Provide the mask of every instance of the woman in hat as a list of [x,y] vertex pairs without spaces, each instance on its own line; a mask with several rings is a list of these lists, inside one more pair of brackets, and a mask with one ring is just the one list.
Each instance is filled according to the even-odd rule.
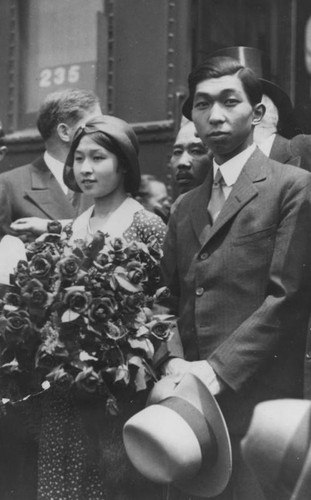
[[[23,500],[35,498],[39,500],[141,500],[162,500],[163,488],[142,477],[127,459],[122,440],[122,430],[125,420],[143,407],[145,394],[128,400],[128,395],[124,393],[124,412],[119,416],[109,416],[100,404],[91,400],[86,402],[67,401],[54,397],[30,398],[21,410],[23,418],[25,406],[36,429],[38,445],[32,456],[34,475],[27,476],[29,495],[24,492]],[[140,171],[138,159],[138,142],[133,130],[125,121],[109,116],[99,116],[77,130],[64,168],[64,181],[71,190],[85,193],[93,198],[94,204],[72,223],[72,239],[90,239],[98,229],[112,237],[122,237],[129,242],[134,240],[146,243],[154,236],[162,244],[166,228],[160,217],[148,211],[132,197],[138,189],[140,182]],[[24,461],[21,467],[25,476]]]
[[94,199],[94,204],[74,221],[72,228],[73,232],[72,239],[89,239],[98,229],[112,236],[122,236],[128,240],[137,240],[145,242],[152,236],[156,236],[159,242],[163,242],[165,231],[165,226],[160,218],[146,210],[132,197],[138,192],[141,178],[138,157],[138,141],[132,128],[123,120],[110,116],[100,116],[78,129],[75,135],[64,169],[64,182],[72,190],[76,192],[82,192]]

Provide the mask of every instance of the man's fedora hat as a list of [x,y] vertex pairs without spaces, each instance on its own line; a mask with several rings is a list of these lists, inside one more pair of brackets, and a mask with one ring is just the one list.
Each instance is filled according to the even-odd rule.
[[207,388],[198,378],[191,374],[186,374],[177,384],[172,377],[166,377],[156,384],[150,396],[146,408],[135,415],[125,423],[123,434],[124,445],[129,458],[138,471],[152,481],[164,484],[171,484],[188,494],[200,497],[206,497],[218,495],[224,490],[230,478],[232,466],[231,448],[227,428],[222,414],[216,401]]
[[248,431],[242,442],[242,450],[244,458],[254,471],[265,495],[268,500],[305,500],[311,497],[311,401],[294,399],[280,399],[282,400],[269,401],[258,404],[255,409]]
[[[286,137],[290,137],[294,134],[295,126],[293,115],[293,105],[287,93],[269,79],[269,63],[263,52],[257,48],[238,46],[220,49],[210,54],[209,57],[217,57],[219,56],[230,57],[238,61],[240,64],[253,70],[259,79],[262,85],[263,93],[267,95],[273,102],[277,108],[279,113],[279,128],[281,133]],[[182,112],[188,119],[192,120],[192,107],[193,103],[191,98],[188,98],[185,102],[183,106]]]

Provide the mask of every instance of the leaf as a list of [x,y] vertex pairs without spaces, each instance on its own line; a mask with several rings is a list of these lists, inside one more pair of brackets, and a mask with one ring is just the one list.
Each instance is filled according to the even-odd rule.
[[85,351],[81,351],[79,354],[79,357],[80,361],[84,362],[91,361],[98,361],[98,359],[96,357],[92,356]]
[[154,349],[153,345],[150,340],[145,338],[143,339],[133,339],[129,338],[128,342],[133,349],[139,349],[145,352],[146,356],[150,359],[152,359],[154,355]]
[[143,362],[141,358],[139,356],[133,355],[135,356],[130,356],[128,362],[129,365],[133,365],[139,368],[142,366],[143,366]]
[[63,323],[72,322],[76,320],[80,315],[80,314],[70,309],[67,309],[63,314],[61,318],[61,322]]
[[128,367],[125,365],[122,365],[118,366],[116,371],[115,382],[122,381],[127,385],[129,384],[130,379]]
[[148,335],[150,332],[150,331],[145,325],[141,325],[137,330],[136,334],[136,338],[140,338],[140,337]]
[[114,277],[120,287],[124,290],[131,293],[136,293],[140,291],[142,289],[138,286],[133,285],[133,284],[126,278],[118,274],[117,273]]
[[146,390],[147,388],[147,381],[146,372],[144,366],[141,366],[138,370],[135,379],[135,384],[137,393],[139,391]]

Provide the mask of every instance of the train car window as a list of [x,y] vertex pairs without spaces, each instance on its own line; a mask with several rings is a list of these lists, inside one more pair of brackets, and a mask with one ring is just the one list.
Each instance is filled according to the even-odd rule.
[[21,60],[21,105],[22,113],[19,121],[22,126],[33,126],[34,115],[43,99],[51,92],[67,88],[87,88],[96,91],[96,79],[98,59],[98,24],[99,16],[103,14],[104,6],[103,0],[28,0],[23,3],[22,11],[21,46],[22,55]]

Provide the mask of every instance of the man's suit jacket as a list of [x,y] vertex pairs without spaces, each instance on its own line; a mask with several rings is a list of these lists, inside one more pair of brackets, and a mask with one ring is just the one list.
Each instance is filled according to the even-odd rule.
[[276,134],[275,140],[274,140],[269,157],[274,160],[283,163],[298,166],[306,170],[311,171],[311,136],[305,135],[299,135],[295,136],[291,139],[287,139],[283,137],[278,134]]
[[[272,161],[257,148],[244,167],[215,223],[211,227],[207,209],[213,180],[211,171],[202,185],[179,198],[172,213],[164,246],[163,272],[167,283],[179,298],[179,314],[178,325],[186,360],[207,359],[228,387],[219,400],[231,433],[244,434],[254,407],[258,401],[283,397],[302,397],[304,349],[311,293],[311,175],[304,170]],[[172,347],[170,354],[180,356]]]
[[40,157],[30,164],[13,169],[0,175],[0,239],[6,234],[15,234],[10,228],[10,224],[17,219],[25,217],[38,217],[48,219],[70,219],[75,217],[91,205],[91,201],[77,193],[70,192],[68,196],[65,195],[56,179],[48,168],[43,158],[44,157]]

